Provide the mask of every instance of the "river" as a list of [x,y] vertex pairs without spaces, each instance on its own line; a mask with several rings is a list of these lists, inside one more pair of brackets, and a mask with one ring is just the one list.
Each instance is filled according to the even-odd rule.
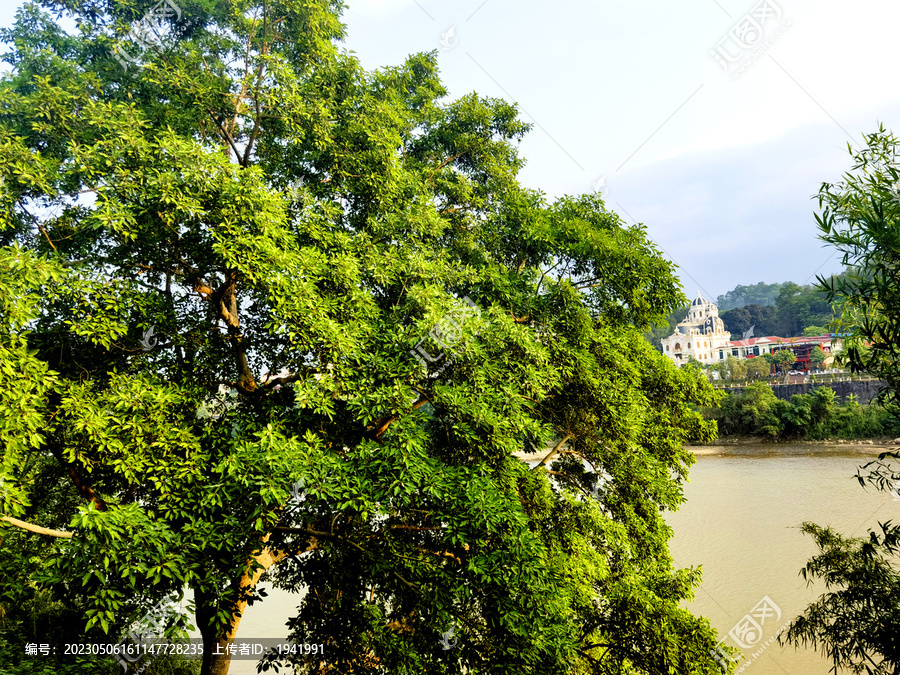
[[862,537],[879,521],[898,520],[900,504],[891,493],[862,488],[854,477],[858,466],[872,459],[878,448],[859,448],[869,454],[851,453],[845,446],[751,446],[735,448],[703,448],[690,474],[690,483],[685,486],[686,504],[666,518],[675,533],[670,549],[678,567],[703,566],[703,582],[693,603],[688,605],[695,614],[706,615],[728,645],[741,647],[729,633],[747,615],[762,617],[762,636],[750,634],[745,640],[743,672],[755,675],[827,675],[831,663],[824,656],[809,649],[779,646],[776,641],[765,647],[780,627],[798,615],[825,590],[819,581],[810,588],[798,573],[817,550],[811,539],[798,530],[804,520],[831,527],[843,535]]
[[[779,628],[805,609],[824,589],[819,585],[809,588],[798,572],[817,550],[809,537],[798,530],[803,520],[830,526],[845,535],[863,536],[879,521],[900,518],[900,501],[894,501],[893,495],[870,488],[864,490],[854,478],[857,468],[880,450],[869,445],[851,449],[845,446],[754,446],[722,448],[697,448],[698,459],[685,486],[686,504],[666,518],[675,533],[670,547],[677,567],[702,566],[704,579],[694,601],[687,606],[696,614],[707,616],[728,645],[737,646],[729,633],[746,615],[763,619],[761,637],[753,644],[756,635],[738,631],[750,648],[744,651],[743,672],[758,675],[826,675],[831,664],[822,656],[808,649],[781,648],[776,642],[762,649]],[[252,638],[287,636],[285,621],[293,613],[300,597],[270,588],[269,598],[247,610],[237,637]],[[251,675],[257,672],[253,661],[232,661],[231,675]]]

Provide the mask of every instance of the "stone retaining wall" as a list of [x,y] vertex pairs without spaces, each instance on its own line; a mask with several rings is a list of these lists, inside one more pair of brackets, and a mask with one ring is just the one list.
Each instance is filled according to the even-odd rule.
[[[770,385],[777,398],[789,401],[794,394],[805,394],[819,387],[831,387],[835,392],[837,402],[846,403],[849,395],[854,393],[859,404],[866,404],[872,401],[882,387],[887,386],[883,380],[870,380],[854,381],[849,380],[844,381],[820,383],[778,384]],[[744,387],[723,387],[724,391],[736,394],[744,392]]]

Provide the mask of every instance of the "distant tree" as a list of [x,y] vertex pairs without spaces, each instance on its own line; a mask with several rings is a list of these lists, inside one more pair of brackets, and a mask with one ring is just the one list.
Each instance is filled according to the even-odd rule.
[[792,350],[788,348],[783,348],[775,353],[775,359],[776,363],[782,370],[783,374],[787,377],[789,366],[796,362],[797,358]]
[[716,303],[720,312],[748,305],[756,305],[767,306],[774,305],[777,295],[784,284],[780,283],[768,284],[761,282],[755,285],[738,285],[730,291],[718,297]]
[[826,352],[822,348],[822,347],[818,345],[812,349],[810,355],[810,363],[817,368],[818,370],[826,360],[828,356]]
[[720,410],[716,414],[721,435],[760,435],[776,439],[784,428],[781,413],[785,403],[776,397],[770,386],[762,382],[756,382],[748,385],[740,395],[731,395],[724,398]]
[[775,334],[784,337],[793,337],[800,336],[806,326],[826,324],[832,320],[833,316],[830,303],[825,294],[816,286],[802,286],[788,281],[781,289],[776,300],[776,311]]
[[726,330],[733,334],[737,334],[738,340],[742,335],[749,327],[754,326],[754,336],[775,335],[776,310],[775,306],[766,306],[758,304],[752,304],[732,309],[719,314],[723,322]]
[[752,359],[748,359],[744,362],[746,367],[748,376],[752,379],[759,379],[767,377],[771,371],[771,366],[764,357],[757,357]]
[[726,358],[725,365],[729,380],[741,380],[746,378],[747,372],[747,367],[744,361],[731,355]]
[[802,332],[802,336],[807,337],[814,337],[818,336],[827,335],[829,332],[825,327],[821,326],[809,326],[804,328]]

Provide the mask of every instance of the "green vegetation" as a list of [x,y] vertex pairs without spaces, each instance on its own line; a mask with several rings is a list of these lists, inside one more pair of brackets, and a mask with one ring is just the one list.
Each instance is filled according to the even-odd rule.
[[734,289],[717,297],[716,304],[721,313],[733,309],[749,305],[762,306],[773,306],[782,287],[790,282],[768,284],[760,282],[755,285],[737,285]]
[[[898,138],[881,128],[865,137],[865,147],[857,151],[848,146],[855,164],[839,184],[824,183],[819,193],[820,214],[816,215],[822,239],[843,253],[843,264],[853,268],[839,279],[818,278],[819,285],[838,312],[835,331],[850,334],[844,340],[843,362],[854,372],[867,372],[889,383],[882,400],[886,410],[867,405],[880,416],[895,411],[900,400],[900,363],[897,358],[897,346],[900,342],[900,285],[897,278],[900,258],[900,204],[898,188]],[[783,640],[823,651],[831,659],[834,670],[845,669],[855,673],[900,673],[900,536],[900,525],[889,520],[870,530],[865,538],[850,538],[810,522],[803,524],[804,532],[812,536],[819,550],[802,571],[805,578],[825,584],[824,594],[793,621]],[[899,452],[888,452],[861,468],[857,477],[863,487],[867,483],[880,490],[900,490]]]
[[690,310],[690,305],[686,305],[678,308],[668,314],[664,320],[650,330],[644,333],[644,337],[652,344],[655,349],[661,352],[661,339],[668,337],[673,333],[677,324],[686,318]]
[[[812,537],[819,551],[801,571],[805,580],[824,584],[826,592],[799,617],[794,620],[785,634],[779,637],[780,643],[792,643],[824,651],[831,660],[835,668],[844,668],[854,673],[896,673],[900,667],[900,646],[897,639],[900,629],[897,609],[900,605],[900,574],[897,570],[897,559],[900,555],[897,526],[885,523],[864,538],[844,537],[830,528],[805,521],[801,532]],[[894,473],[894,480],[900,480],[900,473]]]
[[783,348],[774,353],[774,357],[775,363],[779,368],[785,377],[785,382],[787,382],[789,368],[796,362],[797,358],[793,351],[787,348]]
[[[640,333],[686,302],[673,268],[638,225],[628,226],[595,194],[547,201],[518,182],[517,143],[528,130],[512,104],[474,94],[450,101],[438,77],[435,54],[414,55],[398,66],[368,73],[339,43],[344,36],[336,1],[190,3],[183,18],[159,19],[171,36],[124,70],[111,49],[147,4],[45,1],[45,8],[72,13],[73,36],[32,4],[20,11],[16,27],[4,35],[16,71],[0,80],[0,440],[1,601],[8,614],[45,596],[87,640],[115,641],[162,599],[193,590],[192,615],[168,618],[170,632],[192,621],[204,639],[203,675],[226,675],[230,659],[222,656],[245,613],[259,611],[261,578],[289,591],[308,589],[289,625],[296,642],[326,644],[325,656],[298,653],[291,664],[304,672],[428,674],[718,673],[715,630],[683,608],[700,582],[699,570],[674,568],[663,512],[678,508],[692,455],[683,444],[714,439],[716,428],[696,411],[718,397],[698,369],[678,370],[644,341]],[[531,467],[515,455],[532,447],[544,448],[544,460]],[[452,629],[459,644],[446,652],[440,637]]]
[[735,436],[756,436],[775,441],[798,440],[822,440],[830,438],[843,438],[850,439],[900,436],[900,409],[883,407],[878,405],[860,405],[851,400],[845,405],[836,404],[834,391],[828,387],[820,387],[807,394],[793,395],[789,401],[778,399],[768,384],[757,382],[748,385],[741,394],[726,394],[720,408],[705,408],[706,417],[717,422],[720,437]]
[[[797,337],[803,335],[821,335],[830,332],[826,327],[833,319],[832,309],[825,293],[816,285],[801,286],[791,282],[781,284],[777,295],[771,307],[753,304],[738,307],[724,312],[720,309],[720,315],[727,330],[738,337],[751,326],[755,326],[754,331],[755,336],[776,335],[782,337]],[[843,278],[844,274],[834,278]]]
[[776,307],[753,304],[732,309],[724,312],[720,312],[720,317],[723,321],[726,331],[730,332],[734,340],[741,339],[744,332],[754,326],[754,337],[776,335]]
[[744,382],[748,380],[752,381],[767,378],[770,374],[771,366],[764,358],[740,359],[730,355],[722,363],[712,364],[707,367],[707,372],[718,372],[720,381]]
[[820,369],[828,357],[828,355],[822,347],[817,345],[810,351],[810,363],[814,369]]
[[882,129],[866,137],[866,147],[854,155],[854,170],[844,175],[844,181],[835,185],[825,184],[819,194],[821,215],[817,215],[822,240],[836,247],[843,255],[844,265],[853,265],[852,272],[837,278],[817,278],[821,290],[829,302],[833,302],[840,313],[834,327],[848,336],[843,340],[847,366],[855,372],[869,372],[889,383],[888,398],[900,401],[900,362],[897,358],[897,347],[900,342],[900,285],[897,280],[900,269],[900,201],[897,189],[900,173],[894,162],[898,152],[898,138]]

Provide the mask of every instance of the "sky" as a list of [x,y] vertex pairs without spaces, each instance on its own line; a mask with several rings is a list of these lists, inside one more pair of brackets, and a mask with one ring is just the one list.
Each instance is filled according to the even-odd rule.
[[[412,53],[436,51],[444,84],[453,99],[471,92],[512,101],[533,129],[519,146],[526,165],[519,177],[526,186],[543,191],[549,199],[599,190],[607,206],[629,223],[642,223],[657,246],[675,263],[687,295],[714,298],[738,285],[787,281],[812,283],[816,275],[841,271],[840,256],[818,239],[815,196],[823,182],[837,182],[852,163],[846,146],[860,147],[864,135],[883,126],[900,132],[900,100],[895,91],[896,28],[900,23],[900,4],[892,0],[756,0],[644,0],[370,0],[347,0],[345,45],[369,69],[399,64]],[[18,2],[0,7],[0,25],[10,25]]]

